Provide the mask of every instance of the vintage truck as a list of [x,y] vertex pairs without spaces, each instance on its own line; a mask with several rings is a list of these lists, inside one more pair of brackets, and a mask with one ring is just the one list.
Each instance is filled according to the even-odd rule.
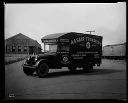
[[79,68],[83,68],[83,71],[91,71],[93,70],[93,66],[98,65],[96,66],[100,66],[102,57],[102,36],[95,35],[89,34],[80,33],[74,32],[69,32],[67,33],[60,33],[52,34],[45,36],[41,39],[44,44],[44,52],[45,53],[32,56],[29,56],[23,65],[23,69],[24,73],[28,75],[32,75],[35,71],[39,77],[45,77],[48,73],[50,68],[51,69],[60,69],[63,67],[68,67],[68,69],[72,72],[76,72],[77,67]]

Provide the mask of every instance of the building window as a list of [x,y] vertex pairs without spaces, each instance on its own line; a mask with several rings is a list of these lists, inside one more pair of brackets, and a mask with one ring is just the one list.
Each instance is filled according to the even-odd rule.
[[21,52],[21,48],[22,50],[21,46],[18,46],[18,52]]
[[15,46],[12,46],[12,52],[15,52]]
[[24,52],[27,52],[27,46],[24,46]]

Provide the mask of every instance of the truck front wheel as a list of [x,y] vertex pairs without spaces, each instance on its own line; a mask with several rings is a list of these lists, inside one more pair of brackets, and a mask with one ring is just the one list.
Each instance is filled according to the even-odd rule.
[[94,71],[93,70],[93,65],[87,65],[83,67],[83,71],[88,72]]
[[49,70],[49,68],[47,64],[48,63],[41,63],[37,69],[36,70],[37,75],[40,77],[44,77],[48,74]]
[[67,68],[71,71],[69,72],[75,72],[77,68],[78,67],[69,67]]
[[32,68],[23,67],[23,72],[27,75],[32,75],[33,74],[35,70]]

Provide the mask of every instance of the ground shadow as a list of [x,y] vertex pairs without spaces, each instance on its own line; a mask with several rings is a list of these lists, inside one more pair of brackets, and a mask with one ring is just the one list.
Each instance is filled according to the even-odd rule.
[[[86,75],[84,76],[91,75],[100,75],[113,73],[120,72],[122,72],[122,70],[108,69],[94,69],[94,70],[90,72],[86,72],[82,70],[76,70],[76,72],[72,73],[69,71],[68,70],[66,71],[55,72],[49,73],[48,74],[45,78],[53,78],[63,76],[77,75]],[[33,74],[33,76],[38,77],[37,74]]]

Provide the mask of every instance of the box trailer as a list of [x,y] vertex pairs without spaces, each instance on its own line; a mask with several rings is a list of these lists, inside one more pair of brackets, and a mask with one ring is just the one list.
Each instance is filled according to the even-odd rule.
[[102,54],[102,36],[86,34],[82,33],[71,32],[67,33],[63,33],[51,34],[46,36],[41,39],[44,44],[44,52],[43,54],[39,54],[31,57],[31,56],[26,60],[23,66],[23,70],[25,74],[30,75],[35,71],[39,77],[45,77],[48,73],[50,68],[51,69],[60,69],[63,67],[68,67],[68,69],[72,72],[76,72],[77,67],[81,68],[82,66],[84,72],[85,71],[91,71],[93,70],[93,66],[98,65],[96,66],[100,66],[101,62]]

